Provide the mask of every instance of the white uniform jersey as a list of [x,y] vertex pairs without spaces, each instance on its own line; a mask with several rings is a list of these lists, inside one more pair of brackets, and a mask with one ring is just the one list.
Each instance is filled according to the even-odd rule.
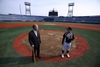
[[65,41],[66,41],[66,37],[68,37],[68,39],[72,39],[73,38],[73,34],[71,32],[67,34],[66,35],[66,36],[64,40]]
[[71,46],[71,42],[69,43],[66,42],[66,38],[67,36],[68,39],[72,39],[73,38],[73,34],[71,32],[64,35],[66,35],[66,37],[64,39],[64,41],[63,46],[64,44],[63,49],[64,51],[69,50],[70,50]]

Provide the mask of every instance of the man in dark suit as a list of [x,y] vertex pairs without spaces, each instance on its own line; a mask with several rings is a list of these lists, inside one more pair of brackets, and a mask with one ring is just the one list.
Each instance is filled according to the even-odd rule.
[[[40,58],[41,58],[40,55],[40,47],[41,41],[40,34],[38,30],[38,26],[39,25],[35,24],[32,26],[33,30],[29,32],[29,39],[28,37],[29,42],[32,47],[33,49],[34,47],[34,52],[36,57],[36,51],[37,53],[37,57]],[[32,58],[33,58],[33,57],[32,56]]]

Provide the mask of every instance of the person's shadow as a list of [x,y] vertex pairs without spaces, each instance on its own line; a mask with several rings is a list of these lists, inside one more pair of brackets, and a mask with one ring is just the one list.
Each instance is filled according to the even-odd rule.
[[9,64],[26,64],[33,63],[31,60],[31,59],[23,57],[3,57],[1,58],[0,56],[0,65]]

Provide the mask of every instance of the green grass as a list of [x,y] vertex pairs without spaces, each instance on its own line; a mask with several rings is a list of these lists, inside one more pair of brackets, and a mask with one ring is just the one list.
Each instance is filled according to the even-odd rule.
[[[96,24],[84,23],[80,23],[68,22],[62,22],[62,25],[63,24],[67,24],[65,23],[70,24],[76,24],[89,26],[100,26],[100,24]],[[61,22],[57,22],[60,23],[61,23]]]
[[[73,23],[73,22],[46,22],[46,23],[53,23],[53,24],[57,24],[58,23],[58,24],[78,24],[78,25],[86,25],[86,26],[100,26],[100,24],[88,24],[89,23],[85,24],[85,23]],[[17,23],[19,24],[19,23],[41,23],[41,22],[0,22],[0,24],[16,24]],[[42,22],[43,23],[43,22]]]
[[[33,28],[29,27],[15,27],[17,28],[12,28],[0,29],[0,67],[99,67],[100,61],[100,35],[99,37],[100,31],[87,30],[83,29],[74,28],[73,31],[74,33],[79,35],[83,37],[85,39],[86,39],[89,44],[89,49],[87,53],[81,57],[80,57],[76,59],[64,62],[51,63],[47,63],[39,61],[36,64],[32,63],[32,61],[30,59],[23,57],[16,52],[13,47],[13,42],[15,38],[22,34],[26,32],[28,32]],[[57,30],[61,30],[66,31],[65,27],[54,26],[44,25],[46,26],[41,26],[39,27],[40,31],[42,29],[48,29],[53,30],[51,29]]]

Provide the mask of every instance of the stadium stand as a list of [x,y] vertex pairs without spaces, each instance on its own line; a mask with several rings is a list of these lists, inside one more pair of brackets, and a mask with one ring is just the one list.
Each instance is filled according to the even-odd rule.
[[0,14],[0,21],[14,21],[16,19],[11,15]]
[[77,22],[84,23],[100,23],[100,16],[84,16],[78,17],[80,16],[76,17],[73,17],[73,22]]
[[10,14],[6,15],[8,14],[0,14],[0,21],[26,21],[30,22],[35,21],[44,21],[57,22],[69,22],[82,23],[99,23],[100,25],[100,16],[76,16],[68,17],[64,17],[60,16],[62,17],[59,17],[55,16],[57,17],[51,16],[36,16],[24,15]]

